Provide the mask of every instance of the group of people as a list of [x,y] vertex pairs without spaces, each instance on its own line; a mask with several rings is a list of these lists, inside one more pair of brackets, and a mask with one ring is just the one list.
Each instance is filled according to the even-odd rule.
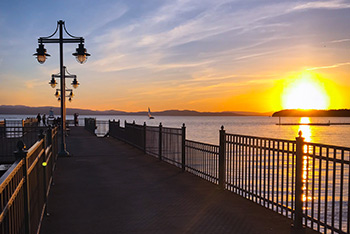
[[[37,118],[36,116],[39,126],[41,123],[42,121],[43,126],[47,126],[47,120],[51,120],[53,125],[59,125],[60,121],[60,118],[56,118],[54,117],[52,109],[50,109],[50,111],[48,119],[46,118],[46,114],[40,115],[42,114],[38,113]],[[74,125],[76,126],[80,125],[77,123],[79,123],[78,118],[79,114],[78,113],[74,113]]]
[[37,116],[37,118],[36,116],[39,126],[42,121],[42,123],[45,127],[47,123],[46,122],[46,116],[44,113],[42,117],[39,112]]
[[52,108],[50,108],[49,114],[48,118],[46,118],[46,114],[44,113],[41,117],[41,115],[42,114],[38,113],[37,118],[36,116],[39,126],[42,121],[43,126],[52,125],[57,125],[57,120],[54,116],[54,114]]

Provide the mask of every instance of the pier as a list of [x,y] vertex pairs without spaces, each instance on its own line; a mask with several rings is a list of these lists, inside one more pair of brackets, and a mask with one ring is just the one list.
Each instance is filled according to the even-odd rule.
[[[67,147],[73,156],[69,158],[58,158],[54,179],[55,184],[50,193],[48,205],[49,216],[44,218],[41,230],[41,234],[80,233],[212,233],[290,233],[291,227],[291,220],[226,190],[219,189],[218,186],[203,179],[187,172],[183,172],[178,168],[155,158],[134,147],[113,138],[98,138],[81,127],[72,127],[67,143]],[[307,229],[307,233],[317,233]]]
[[[350,233],[350,209],[348,205],[350,190],[350,148],[316,143],[304,142],[301,131],[295,140],[289,140],[240,135],[225,132],[223,125],[219,131],[219,146],[186,139],[186,124],[179,128],[171,128],[164,126],[150,126],[124,122],[124,126],[118,121],[97,121],[93,118],[86,118],[83,127],[70,127],[67,144],[71,157],[58,157],[58,127],[41,129],[37,141],[26,149],[22,144],[17,144],[17,150],[14,156],[15,161],[0,179],[1,212],[0,217],[0,234],[35,233],[51,234],[62,233],[312,233],[320,232]],[[28,132],[26,127],[22,126],[15,129],[2,126],[3,140],[13,137],[12,131],[16,132],[20,140],[30,142],[25,136]],[[96,128],[100,123],[109,130],[107,134],[103,134]]]

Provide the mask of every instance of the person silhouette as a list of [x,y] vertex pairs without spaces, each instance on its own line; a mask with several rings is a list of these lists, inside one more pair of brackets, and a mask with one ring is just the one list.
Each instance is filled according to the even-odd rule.
[[77,126],[78,126],[78,118],[79,114],[78,113],[74,113],[74,125]]
[[43,114],[42,119],[43,125],[46,126],[46,116],[47,115]]
[[41,117],[39,112],[37,116],[38,125],[39,125],[41,121]]

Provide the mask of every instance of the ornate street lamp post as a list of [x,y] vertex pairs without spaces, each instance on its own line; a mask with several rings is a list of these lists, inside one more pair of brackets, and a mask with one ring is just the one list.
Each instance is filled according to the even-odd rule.
[[[59,43],[60,65],[60,91],[65,90],[65,69],[63,63],[63,43],[79,43],[78,47],[73,55],[75,56],[78,62],[82,64],[86,61],[88,56],[91,56],[86,51],[84,47],[84,37],[76,37],[71,35],[66,29],[64,21],[61,20],[57,22],[57,27],[54,33],[47,37],[40,37],[38,40],[39,45],[36,51],[38,51],[34,55],[37,59],[40,64],[43,64],[48,56],[51,56],[47,53],[43,43]],[[65,138],[66,122],[66,108],[65,103],[66,99],[66,95],[61,95],[61,100],[60,98],[61,104],[61,149],[58,156],[69,156],[69,154],[66,150]],[[63,30],[67,35],[71,38],[63,38]],[[72,85],[74,86],[80,84],[74,79]],[[50,85],[56,84],[56,81],[51,80]],[[58,38],[51,38],[58,32]]]
[[[70,74],[65,66],[64,67],[64,73],[63,75],[64,79],[68,78],[72,78],[73,80],[71,84],[75,90],[79,85],[79,81],[78,83],[76,75],[72,74]],[[61,74],[59,73],[57,74],[53,74],[51,75],[51,79],[49,83],[52,88],[55,88],[57,84],[55,78],[61,78]],[[71,102],[74,95],[73,91],[74,90],[65,88],[65,92],[69,92],[69,95],[64,96],[66,97],[70,98],[68,100]],[[66,94],[60,91],[62,90],[60,89],[56,89],[55,96],[59,101],[61,100],[61,96],[59,92],[61,92],[64,95]]]

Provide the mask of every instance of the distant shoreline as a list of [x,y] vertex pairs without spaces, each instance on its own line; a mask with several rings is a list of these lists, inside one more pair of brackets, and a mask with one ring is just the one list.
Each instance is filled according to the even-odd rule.
[[288,110],[283,110],[273,113],[272,117],[350,117],[350,110],[348,109],[328,110],[308,110],[290,109],[286,109]]
[[[273,112],[265,113],[251,112],[235,111],[213,112],[202,112],[191,110],[166,110],[164,111],[152,112],[152,115],[157,116],[271,116]],[[60,114],[60,108],[47,106],[41,107],[33,107],[17,105],[12,106],[10,105],[0,105],[0,114],[13,115],[36,115],[39,113],[43,114],[47,114],[51,108],[55,114]],[[144,111],[136,112],[127,112],[115,110],[111,110],[101,111],[85,109],[67,108],[66,111],[67,115],[72,115],[77,112],[80,115],[126,115],[147,116],[148,112]]]

